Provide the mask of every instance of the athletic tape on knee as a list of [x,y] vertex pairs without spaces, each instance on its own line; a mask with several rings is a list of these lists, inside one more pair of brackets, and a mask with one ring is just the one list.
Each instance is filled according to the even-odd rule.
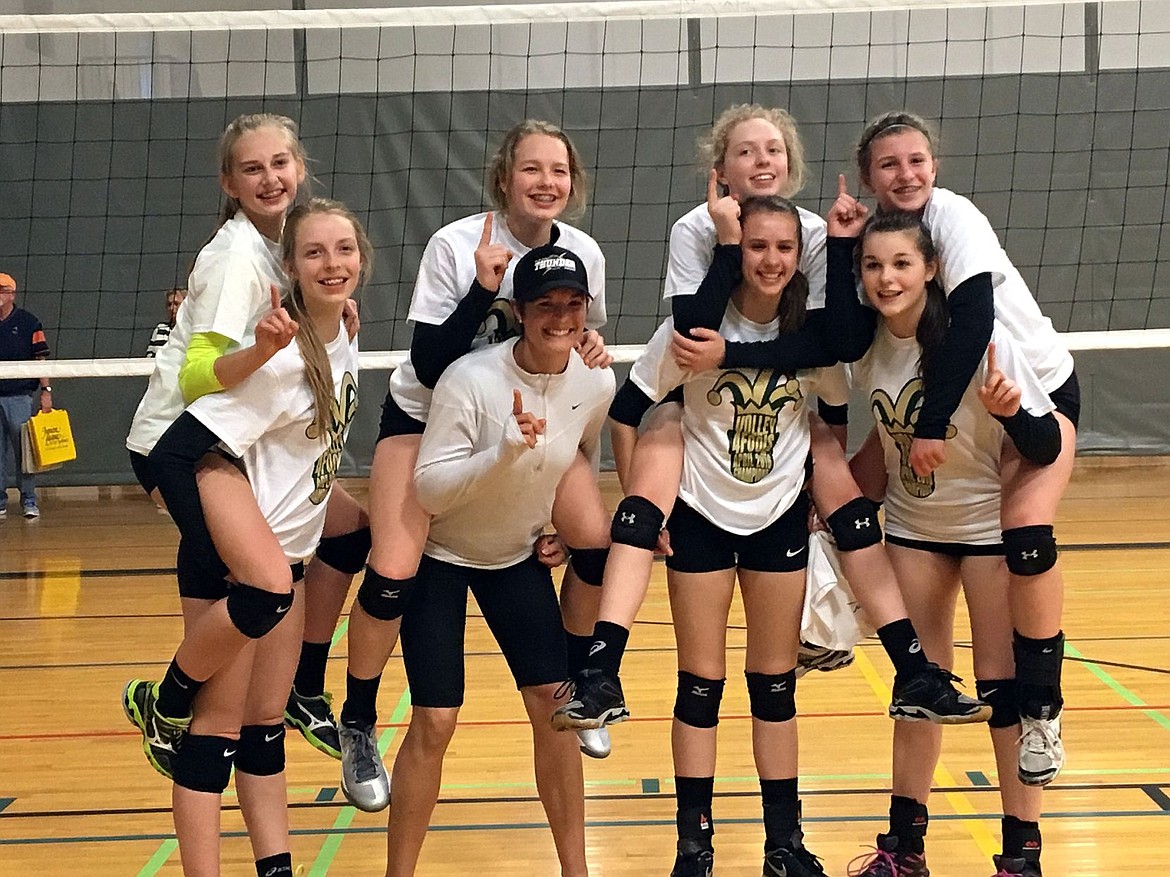
[[1052,525],[1032,525],[1005,530],[1002,535],[1007,567],[1011,573],[1020,576],[1034,576],[1039,575],[1053,568],[1057,560],[1057,546]]
[[840,551],[845,552],[858,550],[881,543],[882,534],[875,504],[865,497],[857,497],[844,505],[828,516],[826,522]]
[[238,741],[227,737],[188,734],[184,738],[175,758],[173,779],[176,785],[193,791],[217,794],[222,794],[229,782],[233,761],[238,749]]
[[246,636],[253,639],[260,639],[276,627],[291,609],[294,599],[294,592],[279,593],[268,591],[241,583],[232,587],[228,594],[226,605],[230,620],[237,629]]
[[351,532],[336,536],[322,538],[317,546],[316,557],[331,568],[350,575],[356,575],[364,568],[371,546],[371,536],[369,526]]
[[650,551],[656,548],[658,536],[665,521],[664,513],[651,501],[643,497],[634,495],[623,498],[617,507],[611,527],[611,539],[613,543],[628,545]]
[[237,770],[255,776],[271,776],[281,773],[285,767],[285,728],[283,723],[271,725],[246,725],[241,728],[241,734],[234,762]]
[[1012,727],[1020,721],[1020,716],[1017,701],[1017,688],[1015,678],[1010,679],[976,680],[976,693],[978,698],[992,707],[992,714],[988,722],[989,727],[994,728]]
[[719,710],[724,688],[725,679],[706,679],[682,670],[678,672],[678,682],[676,699],[673,716],[686,725],[698,728],[712,728],[717,726],[719,721]]
[[366,572],[357,594],[357,600],[362,609],[373,618],[383,621],[391,621],[399,618],[403,615],[416,582],[415,576],[405,579],[392,579],[380,574],[372,567],[367,567]]
[[753,672],[745,672],[749,696],[750,710],[752,716],[766,722],[786,722],[796,717],[795,691],[796,687],[795,669],[781,674],[768,674]]
[[571,564],[578,578],[586,584],[593,586],[601,586],[603,581],[605,567],[609,552],[609,548],[570,548]]

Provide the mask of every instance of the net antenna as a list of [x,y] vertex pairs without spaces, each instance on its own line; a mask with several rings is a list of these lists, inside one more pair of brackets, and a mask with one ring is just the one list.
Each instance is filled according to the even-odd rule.
[[855,181],[850,150],[868,118],[904,106],[938,123],[941,184],[970,197],[986,213],[1047,314],[1075,347],[1166,346],[1170,324],[1170,239],[1166,232],[1170,170],[1170,5],[1153,0],[932,2],[872,0],[689,0],[307,11],[295,0],[293,10],[0,16],[0,269],[19,278],[21,304],[39,316],[54,337],[54,375],[149,371],[140,356],[161,313],[164,291],[184,284],[193,257],[212,230],[219,203],[213,144],[227,122],[241,112],[274,111],[296,118],[312,161],[315,192],[347,201],[365,223],[378,249],[375,280],[362,297],[364,365],[390,368],[411,337],[405,318],[422,247],[440,225],[485,208],[484,164],[504,130],[525,117],[547,118],[569,131],[591,170],[590,210],[577,223],[596,237],[607,256],[608,341],[630,359],[668,311],[660,298],[671,223],[702,200],[704,180],[694,142],[726,105],[748,101],[789,108],[799,123],[811,171],[798,203],[819,212],[828,206],[841,171]]

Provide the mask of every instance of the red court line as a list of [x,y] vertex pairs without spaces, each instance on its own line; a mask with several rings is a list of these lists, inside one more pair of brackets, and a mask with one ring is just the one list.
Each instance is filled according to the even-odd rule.
[[[13,741],[49,741],[73,739],[139,737],[139,731],[94,730],[90,731],[62,732],[29,734],[0,734],[0,742]],[[1151,711],[1170,711],[1170,704],[1154,704],[1138,706],[1127,704],[1092,706],[1064,706],[1064,712],[1079,713],[1110,712],[1128,712],[1143,713]],[[801,719],[873,718],[885,716],[885,711],[879,710],[802,713],[797,716]],[[497,720],[460,720],[457,726],[476,727],[499,727],[514,726],[527,727],[530,723],[525,719],[501,719]],[[657,723],[673,721],[673,716],[644,716],[629,718],[627,722],[640,723]],[[720,715],[720,721],[746,721],[752,718],[750,714]],[[377,728],[408,728],[409,722],[379,723]]]

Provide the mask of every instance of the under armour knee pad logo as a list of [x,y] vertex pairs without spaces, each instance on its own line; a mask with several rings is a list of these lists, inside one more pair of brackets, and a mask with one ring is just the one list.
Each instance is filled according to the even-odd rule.
[[1036,559],[1039,557],[1039,553],[1038,549],[1030,552],[1026,551],[1021,551],[1021,559],[1025,560]]
[[856,530],[860,530],[871,526],[871,518],[867,517],[863,519],[856,519],[854,522],[854,526]]
[[636,515],[633,513],[627,513],[623,512],[620,516],[621,523],[625,524],[630,525],[634,524],[636,520]]

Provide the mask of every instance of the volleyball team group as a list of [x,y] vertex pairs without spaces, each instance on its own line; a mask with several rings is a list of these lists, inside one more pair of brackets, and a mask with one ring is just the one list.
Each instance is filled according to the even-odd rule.
[[[586,172],[571,139],[553,124],[526,119],[507,132],[487,171],[492,209],[439,228],[423,251],[409,312],[414,331],[408,359],[390,375],[364,509],[334,480],[357,401],[359,317],[353,299],[370,274],[372,249],[360,222],[341,202],[303,196],[308,159],[291,119],[263,113],[238,117],[219,140],[219,182],[226,198],[219,228],[198,254],[172,331],[127,438],[136,477],[180,529],[176,568],[185,632],[161,681],[131,680],[122,701],[152,767],[172,781],[173,818],[185,875],[220,875],[220,803],[233,771],[259,877],[293,874],[285,774],[285,726],[341,764],[341,788],[352,805],[370,813],[390,806],[386,875],[414,875],[464,696],[464,639],[469,589],[511,670],[530,723],[536,782],[564,877],[587,875],[582,757],[610,754],[610,726],[629,716],[620,681],[621,659],[658,555],[665,555],[679,678],[671,731],[678,838],[672,877],[711,877],[714,865],[716,730],[727,671],[727,621],[737,581],[748,627],[744,668],[762,805],[764,877],[847,873],[864,877],[927,877],[928,800],[944,724],[988,723],[1004,812],[996,875],[1041,876],[1041,790],[1061,769],[1062,584],[1052,523],[1072,468],[1080,397],[1071,357],[975,204],[936,184],[935,136],[918,116],[896,111],[871,122],[859,136],[856,173],[874,208],[850,195],[844,175],[825,219],[788,200],[802,188],[806,164],[794,121],[784,110],[741,104],[723,111],[699,146],[709,172],[707,199],[673,224],[664,288],[671,309],[618,391],[600,329],[606,320],[604,256],[595,240],[567,222],[586,206]],[[888,827],[869,854],[827,867],[804,843],[798,785],[796,682],[804,673],[847,665],[852,652],[801,639],[807,568],[816,541],[826,542],[892,664],[893,771]],[[377,699],[382,671],[400,638],[413,712],[389,774],[377,747]],[[349,613],[345,700],[336,716],[324,678],[330,645],[354,578],[364,571]],[[970,617],[976,696],[962,693],[952,672],[955,601],[962,592]],[[610,516],[597,485],[602,430],[608,423],[624,497]],[[868,397],[873,429],[852,459],[844,453],[850,391]],[[566,563],[558,594],[550,571]]]

